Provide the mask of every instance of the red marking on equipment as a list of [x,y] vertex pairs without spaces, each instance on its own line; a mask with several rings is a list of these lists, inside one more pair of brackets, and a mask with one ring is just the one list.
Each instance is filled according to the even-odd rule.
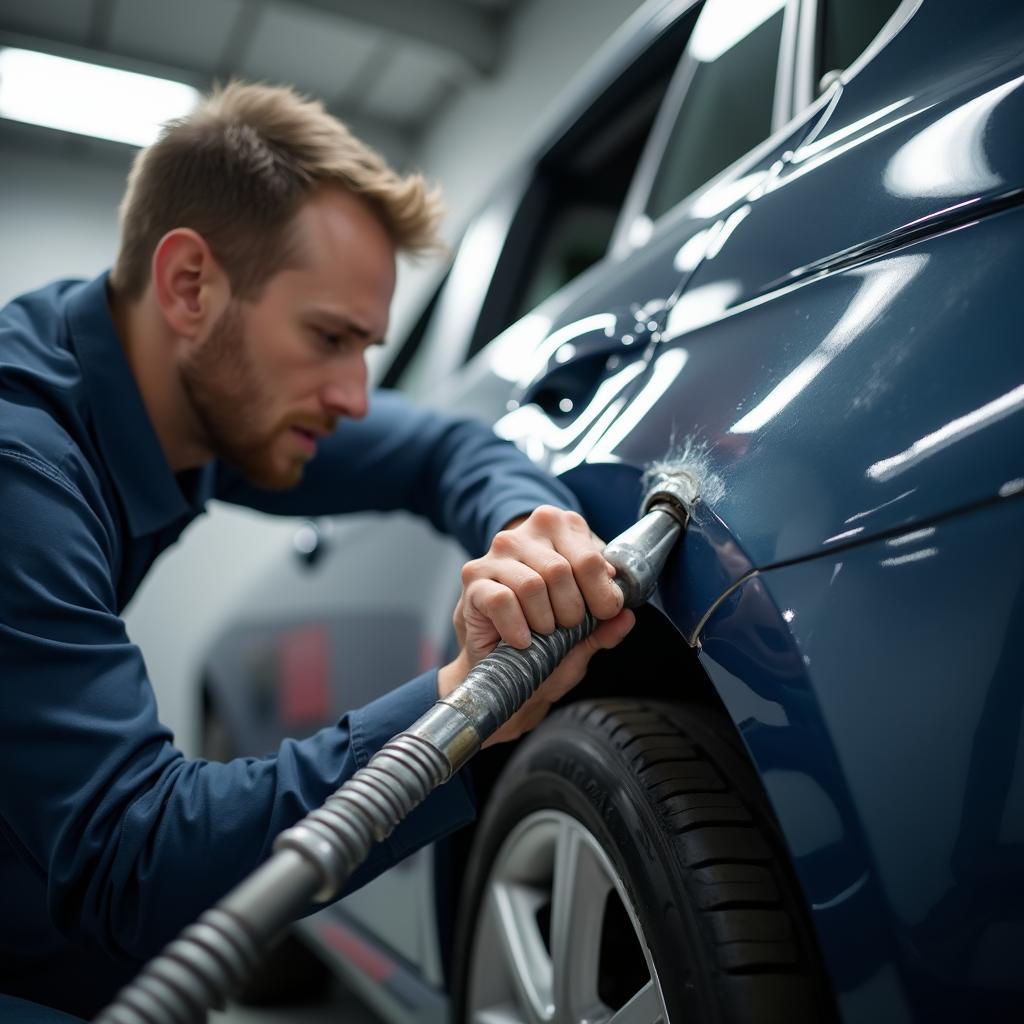
[[420,642],[419,659],[419,671],[422,673],[438,665],[440,658],[440,652],[436,645],[427,637],[423,637]]
[[323,921],[318,924],[320,934],[327,944],[340,953],[348,960],[376,982],[383,982],[395,972],[394,964],[371,947],[351,930],[335,921]]
[[285,725],[324,721],[332,713],[329,682],[329,636],[325,626],[310,626],[291,630],[282,637],[280,649],[280,691],[279,695],[280,715]]

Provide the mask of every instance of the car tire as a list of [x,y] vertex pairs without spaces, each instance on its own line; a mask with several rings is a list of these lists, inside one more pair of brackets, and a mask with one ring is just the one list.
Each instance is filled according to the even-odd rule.
[[728,734],[732,723],[708,709],[653,702],[603,700],[578,703],[550,716],[515,752],[490,797],[470,855],[459,916],[453,992],[456,1021],[478,1024],[549,1021],[610,1020],[760,1024],[832,1021],[835,1012],[797,886],[755,772]]

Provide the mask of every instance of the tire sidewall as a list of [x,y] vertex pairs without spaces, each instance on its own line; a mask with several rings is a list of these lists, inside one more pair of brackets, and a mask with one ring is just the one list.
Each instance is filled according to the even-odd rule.
[[712,965],[700,961],[703,948],[665,828],[627,760],[604,737],[588,732],[580,721],[562,714],[549,720],[512,757],[492,795],[478,831],[466,878],[456,949],[455,1021],[465,1021],[475,925],[493,866],[504,842],[517,824],[536,811],[558,810],[577,820],[594,836],[613,866],[630,903],[655,967],[670,1019],[704,1021],[718,1020],[714,997],[704,982]]

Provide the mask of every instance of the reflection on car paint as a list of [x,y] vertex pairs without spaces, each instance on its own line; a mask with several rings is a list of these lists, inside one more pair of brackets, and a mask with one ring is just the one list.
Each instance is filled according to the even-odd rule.
[[954,109],[919,132],[895,152],[884,172],[882,183],[893,196],[910,197],[926,196],[943,197],[987,192],[1005,186],[1005,179],[994,170],[985,150],[985,134],[997,105],[1024,83],[1023,75],[1004,83]]
[[[789,162],[796,167],[821,154],[825,154],[826,160],[841,153],[831,149],[871,125],[883,120],[912,101],[912,97],[905,97],[875,110],[858,120],[823,135],[811,134],[806,142],[797,148],[791,155]],[[779,182],[778,187],[784,187],[787,182],[798,176],[798,172],[793,172],[785,182]],[[886,129],[895,126],[899,121],[892,121],[885,124]],[[821,123],[827,125],[829,117],[827,113]],[[855,142],[863,141],[866,136],[855,140]],[[839,92],[834,99],[838,100]]]
[[[787,187],[808,173],[846,154],[860,146],[897,127],[904,122],[918,115],[921,111],[911,111],[889,121],[882,123],[861,135],[849,139],[834,148],[821,150],[808,159],[798,162],[795,157],[791,162],[794,169],[785,175],[781,175],[764,188],[765,195]],[[908,98],[893,104],[891,109],[897,109],[911,100]]]
[[697,286],[684,292],[679,301],[675,303],[669,313],[662,337],[663,342],[671,341],[683,334],[693,331],[719,318],[742,293],[741,283],[734,280],[720,280]]
[[[601,313],[586,317],[563,326],[548,336],[529,356],[528,360],[523,362],[523,353],[519,354],[519,372],[516,382],[522,389],[534,382],[538,376],[542,374],[550,360],[565,362],[557,358],[560,349],[584,335],[592,333],[601,333],[610,338],[614,334],[617,322],[616,316],[611,313]],[[573,346],[572,355],[577,350]]]
[[858,512],[848,517],[845,522],[850,523],[862,518],[869,516],[879,511],[903,500],[915,493],[916,488],[912,488],[883,503],[866,510]]
[[[546,336],[551,324],[550,318],[540,313],[531,313],[521,319],[507,329],[486,351],[489,369],[499,378],[513,384],[517,384],[523,376],[523,368],[524,354],[530,351],[531,342],[536,345]],[[517,404],[513,398],[509,404]]]
[[836,543],[849,540],[863,532],[865,527],[860,526],[842,532],[833,536],[829,537],[822,541],[823,545]]
[[760,429],[783,410],[802,392],[851,344],[875,325],[899,294],[926,265],[928,257],[924,253],[891,258],[862,271],[851,272],[848,276],[852,279],[860,278],[861,283],[839,320],[819,345],[773,388],[771,392],[729,429],[730,434],[752,433]]
[[595,442],[585,456],[588,461],[612,461],[616,459],[615,451],[623,439],[637,426],[649,409],[657,403],[673,384],[685,366],[690,354],[684,348],[677,348],[663,353],[657,357],[649,371],[649,378],[640,390],[634,395],[624,412]]
[[938,555],[940,553],[938,548],[934,547],[927,548],[901,555],[880,560],[879,565],[885,567],[894,567],[918,561]]
[[[634,361],[615,374],[606,378],[598,387],[592,399],[570,424],[559,427],[535,404],[519,405],[504,416],[494,426],[498,435],[512,441],[525,443],[528,438],[538,438],[542,446],[540,456],[536,461],[546,461],[547,453],[562,453],[598,420],[602,422],[601,433],[607,428],[608,416],[602,417],[631,382],[643,372],[644,366],[640,361]],[[616,415],[623,405],[620,400],[614,407]]]
[[876,482],[885,482],[938,452],[988,426],[1016,412],[1024,406],[1024,385],[1021,385],[977,409],[948,423],[932,433],[921,438],[904,451],[868,466],[865,475]]

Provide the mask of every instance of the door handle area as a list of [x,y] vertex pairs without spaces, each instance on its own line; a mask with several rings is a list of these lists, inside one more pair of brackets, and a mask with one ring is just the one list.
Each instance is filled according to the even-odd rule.
[[[592,395],[607,371],[610,361],[617,358],[605,350],[592,352],[552,368],[534,381],[524,391],[519,404],[534,404],[553,418],[569,415]],[[640,357],[643,351],[637,351],[635,356]]]

